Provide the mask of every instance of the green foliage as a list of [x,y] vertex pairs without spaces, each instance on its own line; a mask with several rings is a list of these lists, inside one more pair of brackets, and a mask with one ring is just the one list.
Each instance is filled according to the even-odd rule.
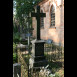
[[13,41],[13,63],[15,63],[17,62],[16,59],[17,61],[16,57],[17,59],[16,50],[16,45]]
[[21,38],[20,37],[20,33],[18,31],[17,33],[13,33],[13,42],[17,43],[20,42]]
[[13,28],[13,33],[19,32],[18,31],[18,27],[17,26],[13,24],[14,25]]
[[56,72],[55,77],[62,77],[57,73]]
[[16,45],[13,41],[13,51],[14,53],[16,49]]
[[[16,19],[20,22],[18,23],[25,26],[25,24],[27,17],[28,16],[30,12],[34,11],[34,6],[40,1],[42,0],[13,0],[13,9],[16,10],[16,17],[15,15]],[[31,24],[31,18],[29,23]]]
[[16,60],[17,56],[16,53],[13,53],[13,64],[17,62],[17,58]]
[[15,22],[14,20],[13,23],[13,42],[15,42],[15,43],[20,41],[21,37],[20,39],[20,32],[18,31],[18,27],[16,23]]

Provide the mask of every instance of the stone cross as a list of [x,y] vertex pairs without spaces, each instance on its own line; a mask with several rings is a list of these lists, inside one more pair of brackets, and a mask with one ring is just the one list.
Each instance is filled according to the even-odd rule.
[[37,72],[39,69],[39,68],[47,65],[47,61],[44,55],[44,45],[45,41],[40,39],[40,18],[42,17],[46,17],[46,14],[44,13],[40,13],[40,6],[37,6],[37,13],[31,13],[31,17],[36,17],[37,22],[36,31],[36,40],[31,41],[32,45],[31,58],[29,60],[29,64],[30,66],[29,67],[30,69],[33,68],[34,73],[37,67],[38,68]]
[[36,17],[37,22],[36,31],[36,40],[40,40],[40,18],[42,17],[46,17],[46,14],[44,13],[40,13],[40,6],[37,6],[37,13],[31,13],[31,17]]

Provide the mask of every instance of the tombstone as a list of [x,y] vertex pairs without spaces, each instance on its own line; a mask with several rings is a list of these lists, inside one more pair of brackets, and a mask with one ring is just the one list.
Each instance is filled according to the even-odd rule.
[[24,51],[28,48],[27,45],[19,44],[18,43],[17,48],[21,50],[19,51]]
[[51,44],[53,41],[54,40],[48,39],[46,42],[46,43]]
[[13,64],[13,77],[21,77],[21,65],[17,63]]
[[25,33],[22,33],[20,36],[22,40],[25,40],[26,36],[25,38]]
[[28,33],[27,32],[26,37],[30,37],[31,35],[32,34]]
[[31,17],[36,17],[37,22],[36,31],[36,39],[32,41],[31,40],[32,45],[32,49],[31,54],[32,52],[31,57],[29,61],[30,67],[31,68],[37,68],[35,67],[39,68],[47,65],[47,62],[44,55],[44,45],[45,41],[40,39],[40,19],[41,17],[45,17],[47,15],[44,13],[40,13],[40,6],[37,6],[37,13],[31,13]]

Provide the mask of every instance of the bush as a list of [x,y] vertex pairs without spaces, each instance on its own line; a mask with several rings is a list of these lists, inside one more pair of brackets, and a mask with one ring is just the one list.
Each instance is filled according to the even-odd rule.
[[20,33],[18,31],[17,33],[13,33],[13,42],[17,43],[20,42],[21,38],[20,37]]
[[17,61],[17,56],[16,49],[16,45],[13,41],[13,63],[16,63]]
[[55,77],[59,77],[61,76],[57,73],[56,72]]
[[17,62],[17,54],[15,53],[13,53],[13,64]]
[[16,45],[13,41],[13,51],[14,53],[16,49]]

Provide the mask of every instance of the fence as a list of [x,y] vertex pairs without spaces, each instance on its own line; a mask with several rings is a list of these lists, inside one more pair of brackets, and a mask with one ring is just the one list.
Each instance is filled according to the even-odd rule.
[[[51,68],[56,67],[56,68],[59,67],[57,68],[61,67],[60,68],[64,66],[64,47],[58,46],[53,44],[49,44],[45,43],[44,50],[44,54],[45,54],[47,61],[48,59],[49,69],[54,70]],[[38,69],[37,67],[33,73],[33,69],[35,68],[29,70],[29,64],[30,52],[29,54],[27,50],[23,50],[19,49],[17,50],[18,52],[18,63],[22,64],[21,65],[21,77],[23,77],[47,77],[43,75],[43,76],[41,74],[39,71],[36,70]],[[53,71],[53,73],[54,73],[54,72]]]
[[44,53],[46,57],[46,59],[50,62],[54,62],[62,65],[60,66],[63,66],[64,62],[64,47],[52,44],[47,44],[46,42],[44,49]]

